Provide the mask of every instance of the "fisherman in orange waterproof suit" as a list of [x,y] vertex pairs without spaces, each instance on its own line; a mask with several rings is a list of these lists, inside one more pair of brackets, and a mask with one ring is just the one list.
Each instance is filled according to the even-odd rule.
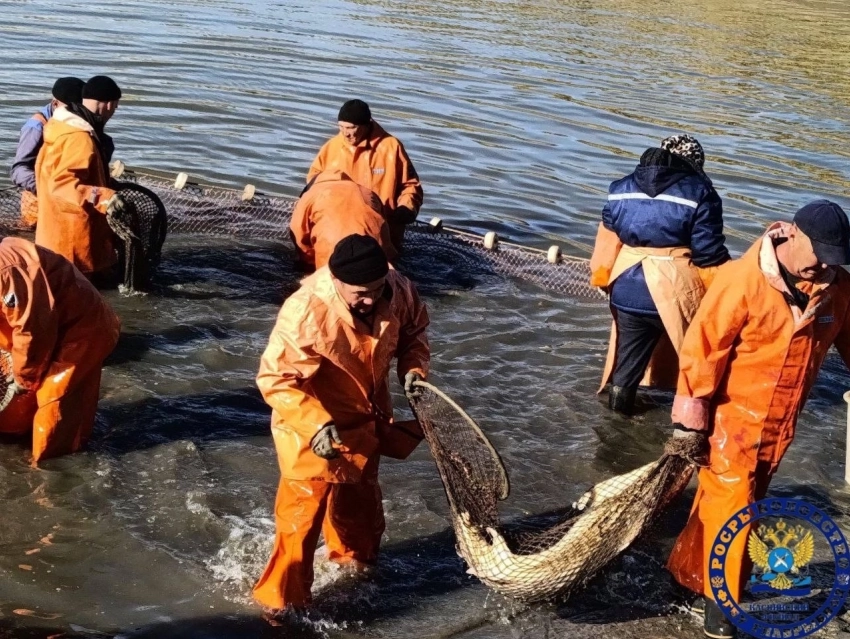
[[382,214],[383,205],[374,193],[367,188],[352,181],[350,177],[341,171],[324,171],[316,176],[308,185],[295,206],[290,224],[291,237],[299,256],[299,261],[311,271],[326,265],[337,243],[343,238],[353,234],[367,235],[378,241],[390,261],[394,261],[397,256],[390,237],[388,225]]
[[393,421],[388,376],[392,359],[397,358],[397,372],[408,394],[415,394],[414,382],[427,376],[430,354],[427,338],[428,314],[412,283],[388,265],[382,249],[372,237],[352,235],[340,241],[326,266],[304,280],[300,289],[284,302],[261,362],[257,383],[267,403],[272,407],[272,429],[281,475],[275,506],[276,534],[271,558],[253,593],[256,600],[275,613],[289,606],[299,609],[310,605],[314,555],[320,532],[324,534],[329,559],[339,563],[374,564],[385,525],[378,476],[380,454],[404,459],[422,438],[414,423]]
[[[708,449],[708,466],[700,469],[698,490],[687,526],[678,538],[667,566],[680,585],[705,596],[705,633],[707,637],[730,638],[736,633],[714,600],[708,577],[710,551],[720,530],[736,511],[764,497],[770,482],[794,436],[796,422],[830,345],[834,344],[846,364],[850,367],[850,274],[838,266],[850,264],[850,224],[843,210],[835,203],[820,199],[803,207],[796,213],[792,224],[776,223],[742,258],[721,266],[685,336],[680,355],[680,374],[672,415],[675,436],[693,438]],[[746,553],[748,529],[737,535],[726,555],[726,581],[732,595],[738,602],[752,567]]]
[[20,136],[10,174],[13,183],[21,189],[21,222],[27,228],[34,228],[37,221],[37,209],[35,165],[38,154],[43,144],[43,129],[55,110],[59,107],[81,101],[84,82],[77,77],[63,77],[56,80],[52,89],[52,100],[28,119],[21,129]]
[[343,104],[338,115],[339,134],[325,143],[312,163],[307,176],[308,182],[319,173],[326,170],[338,170],[344,172],[356,182],[376,193],[384,205],[384,214],[389,224],[392,241],[396,250],[401,252],[405,226],[415,221],[423,201],[423,190],[416,171],[404,147],[400,141],[386,132],[372,117],[369,106],[361,100],[354,99]]
[[121,95],[120,88],[108,76],[94,76],[83,86],[83,103],[58,108],[44,127],[44,143],[36,163],[38,214],[35,242],[67,258],[91,280],[107,283],[110,278],[109,272],[117,260],[112,232],[106,220],[107,213],[125,206],[123,198],[110,187],[103,128],[117,108]]
[[86,278],[65,258],[21,238],[7,237],[0,242],[0,347],[12,353],[15,395],[10,405],[0,413],[0,433],[24,434],[32,429],[32,462],[77,451],[87,443],[93,427],[100,386],[102,364],[117,342],[121,323],[105,300]]

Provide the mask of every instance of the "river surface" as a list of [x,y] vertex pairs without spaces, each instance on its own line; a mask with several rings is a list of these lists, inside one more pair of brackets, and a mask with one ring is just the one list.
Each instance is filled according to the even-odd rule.
[[[850,5],[844,0],[605,0],[374,1],[158,0],[109,2],[0,1],[0,165],[9,166],[21,122],[46,101],[56,76],[108,73],[119,81],[125,96],[109,128],[123,162],[238,187],[248,181],[263,189],[295,197],[318,146],[334,132],[338,105],[355,96],[370,102],[375,119],[404,142],[425,186],[424,218],[435,215],[474,231],[496,230],[513,240],[543,248],[556,241],[572,254],[588,256],[608,183],[630,171],[642,151],[672,133],[691,132],[707,149],[706,168],[724,199],[728,244],[736,256],[773,220],[784,219],[815,196],[833,198],[850,211]],[[268,429],[269,413],[252,383],[276,310],[297,282],[289,247],[256,240],[175,237],[168,241],[154,292],[145,298],[107,294],[123,321],[123,337],[105,372],[96,435],[88,451],[30,469],[20,443],[0,446],[0,637],[449,637],[460,638],[701,636],[698,622],[684,612],[661,566],[688,509],[686,498],[641,542],[583,593],[560,605],[523,608],[505,602],[468,575],[454,553],[445,498],[433,463],[423,446],[408,461],[384,463],[382,476],[388,525],[380,569],[368,583],[356,583],[317,559],[317,612],[300,630],[278,631],[259,621],[249,593],[270,552],[277,467]],[[594,393],[606,348],[608,309],[491,275],[453,281],[426,255],[409,255],[404,265],[421,286],[432,316],[433,379],[465,406],[491,436],[511,474],[513,489],[506,515],[532,514],[566,506],[592,483],[656,458],[669,427],[669,393],[643,393],[641,414],[629,421],[611,415]],[[798,437],[773,484],[772,494],[805,496],[843,517],[850,506],[844,475],[844,408],[840,396],[850,383],[840,359],[830,356],[799,425]],[[848,624],[839,620],[826,633],[834,636]],[[398,408],[406,403],[393,381]]]

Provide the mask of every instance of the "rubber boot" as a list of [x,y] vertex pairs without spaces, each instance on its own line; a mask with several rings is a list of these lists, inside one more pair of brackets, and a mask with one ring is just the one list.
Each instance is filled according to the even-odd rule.
[[705,636],[711,639],[734,639],[737,635],[736,628],[726,617],[716,602],[706,596],[705,601],[704,632]]
[[609,392],[608,403],[609,409],[627,416],[631,415],[634,407],[637,388],[633,386],[625,387],[616,386],[612,385]]
[[704,616],[705,613],[706,599],[704,596],[698,596],[690,603],[688,607],[689,611],[699,616]]

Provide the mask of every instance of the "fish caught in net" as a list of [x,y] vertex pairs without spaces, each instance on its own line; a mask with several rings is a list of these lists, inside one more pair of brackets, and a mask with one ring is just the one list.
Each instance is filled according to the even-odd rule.
[[12,356],[10,352],[0,348],[0,413],[8,407],[15,395],[13,364]]
[[497,453],[482,431],[462,409],[439,389],[425,382],[417,382],[421,396],[411,399],[411,407],[422,428],[436,463],[449,503],[458,552],[469,566],[469,571],[490,587],[505,595],[529,602],[544,600],[566,594],[583,585],[630,545],[686,486],[695,466],[685,458],[694,453],[672,439],[659,460],[597,484],[581,496],[558,522],[540,525],[507,526],[500,523],[497,504],[508,495],[508,476]]
[[[122,167],[112,175],[124,185],[133,184],[158,197],[168,215],[167,227],[168,234],[236,237],[289,242],[289,224],[296,199],[191,183],[184,180],[180,183],[146,172],[129,170]],[[499,241],[489,242],[486,238],[456,229],[418,222],[407,227],[405,234],[405,252],[412,256],[426,254],[432,258],[441,259],[455,271],[472,275],[491,274],[522,279],[548,290],[579,298],[589,298],[601,304],[605,301],[604,294],[590,285],[589,260],[579,257],[563,255],[554,246],[547,251]],[[22,218],[22,192],[14,188],[0,190],[0,226],[10,233],[25,231],[30,227]],[[139,237],[145,242],[143,230]]]

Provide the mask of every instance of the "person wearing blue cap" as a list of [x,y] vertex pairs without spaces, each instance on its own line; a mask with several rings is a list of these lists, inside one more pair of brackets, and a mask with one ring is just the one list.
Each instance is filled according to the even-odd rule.
[[[705,597],[704,630],[707,637],[723,639],[735,636],[735,629],[724,613],[733,603],[714,601],[708,574],[710,553],[719,532],[736,512],[765,496],[771,480],[794,437],[797,420],[830,346],[834,344],[845,363],[850,367],[850,274],[840,266],[850,264],[850,222],[838,203],[817,199],[798,210],[791,223],[775,222],[743,257],[721,266],[685,336],[680,353],[680,371],[672,415],[675,437],[691,439],[705,450],[705,466],[699,470],[699,487],[688,523],[676,542],[667,567],[682,586]],[[737,603],[752,567],[747,553],[748,530],[742,529],[726,552],[725,583]]]

